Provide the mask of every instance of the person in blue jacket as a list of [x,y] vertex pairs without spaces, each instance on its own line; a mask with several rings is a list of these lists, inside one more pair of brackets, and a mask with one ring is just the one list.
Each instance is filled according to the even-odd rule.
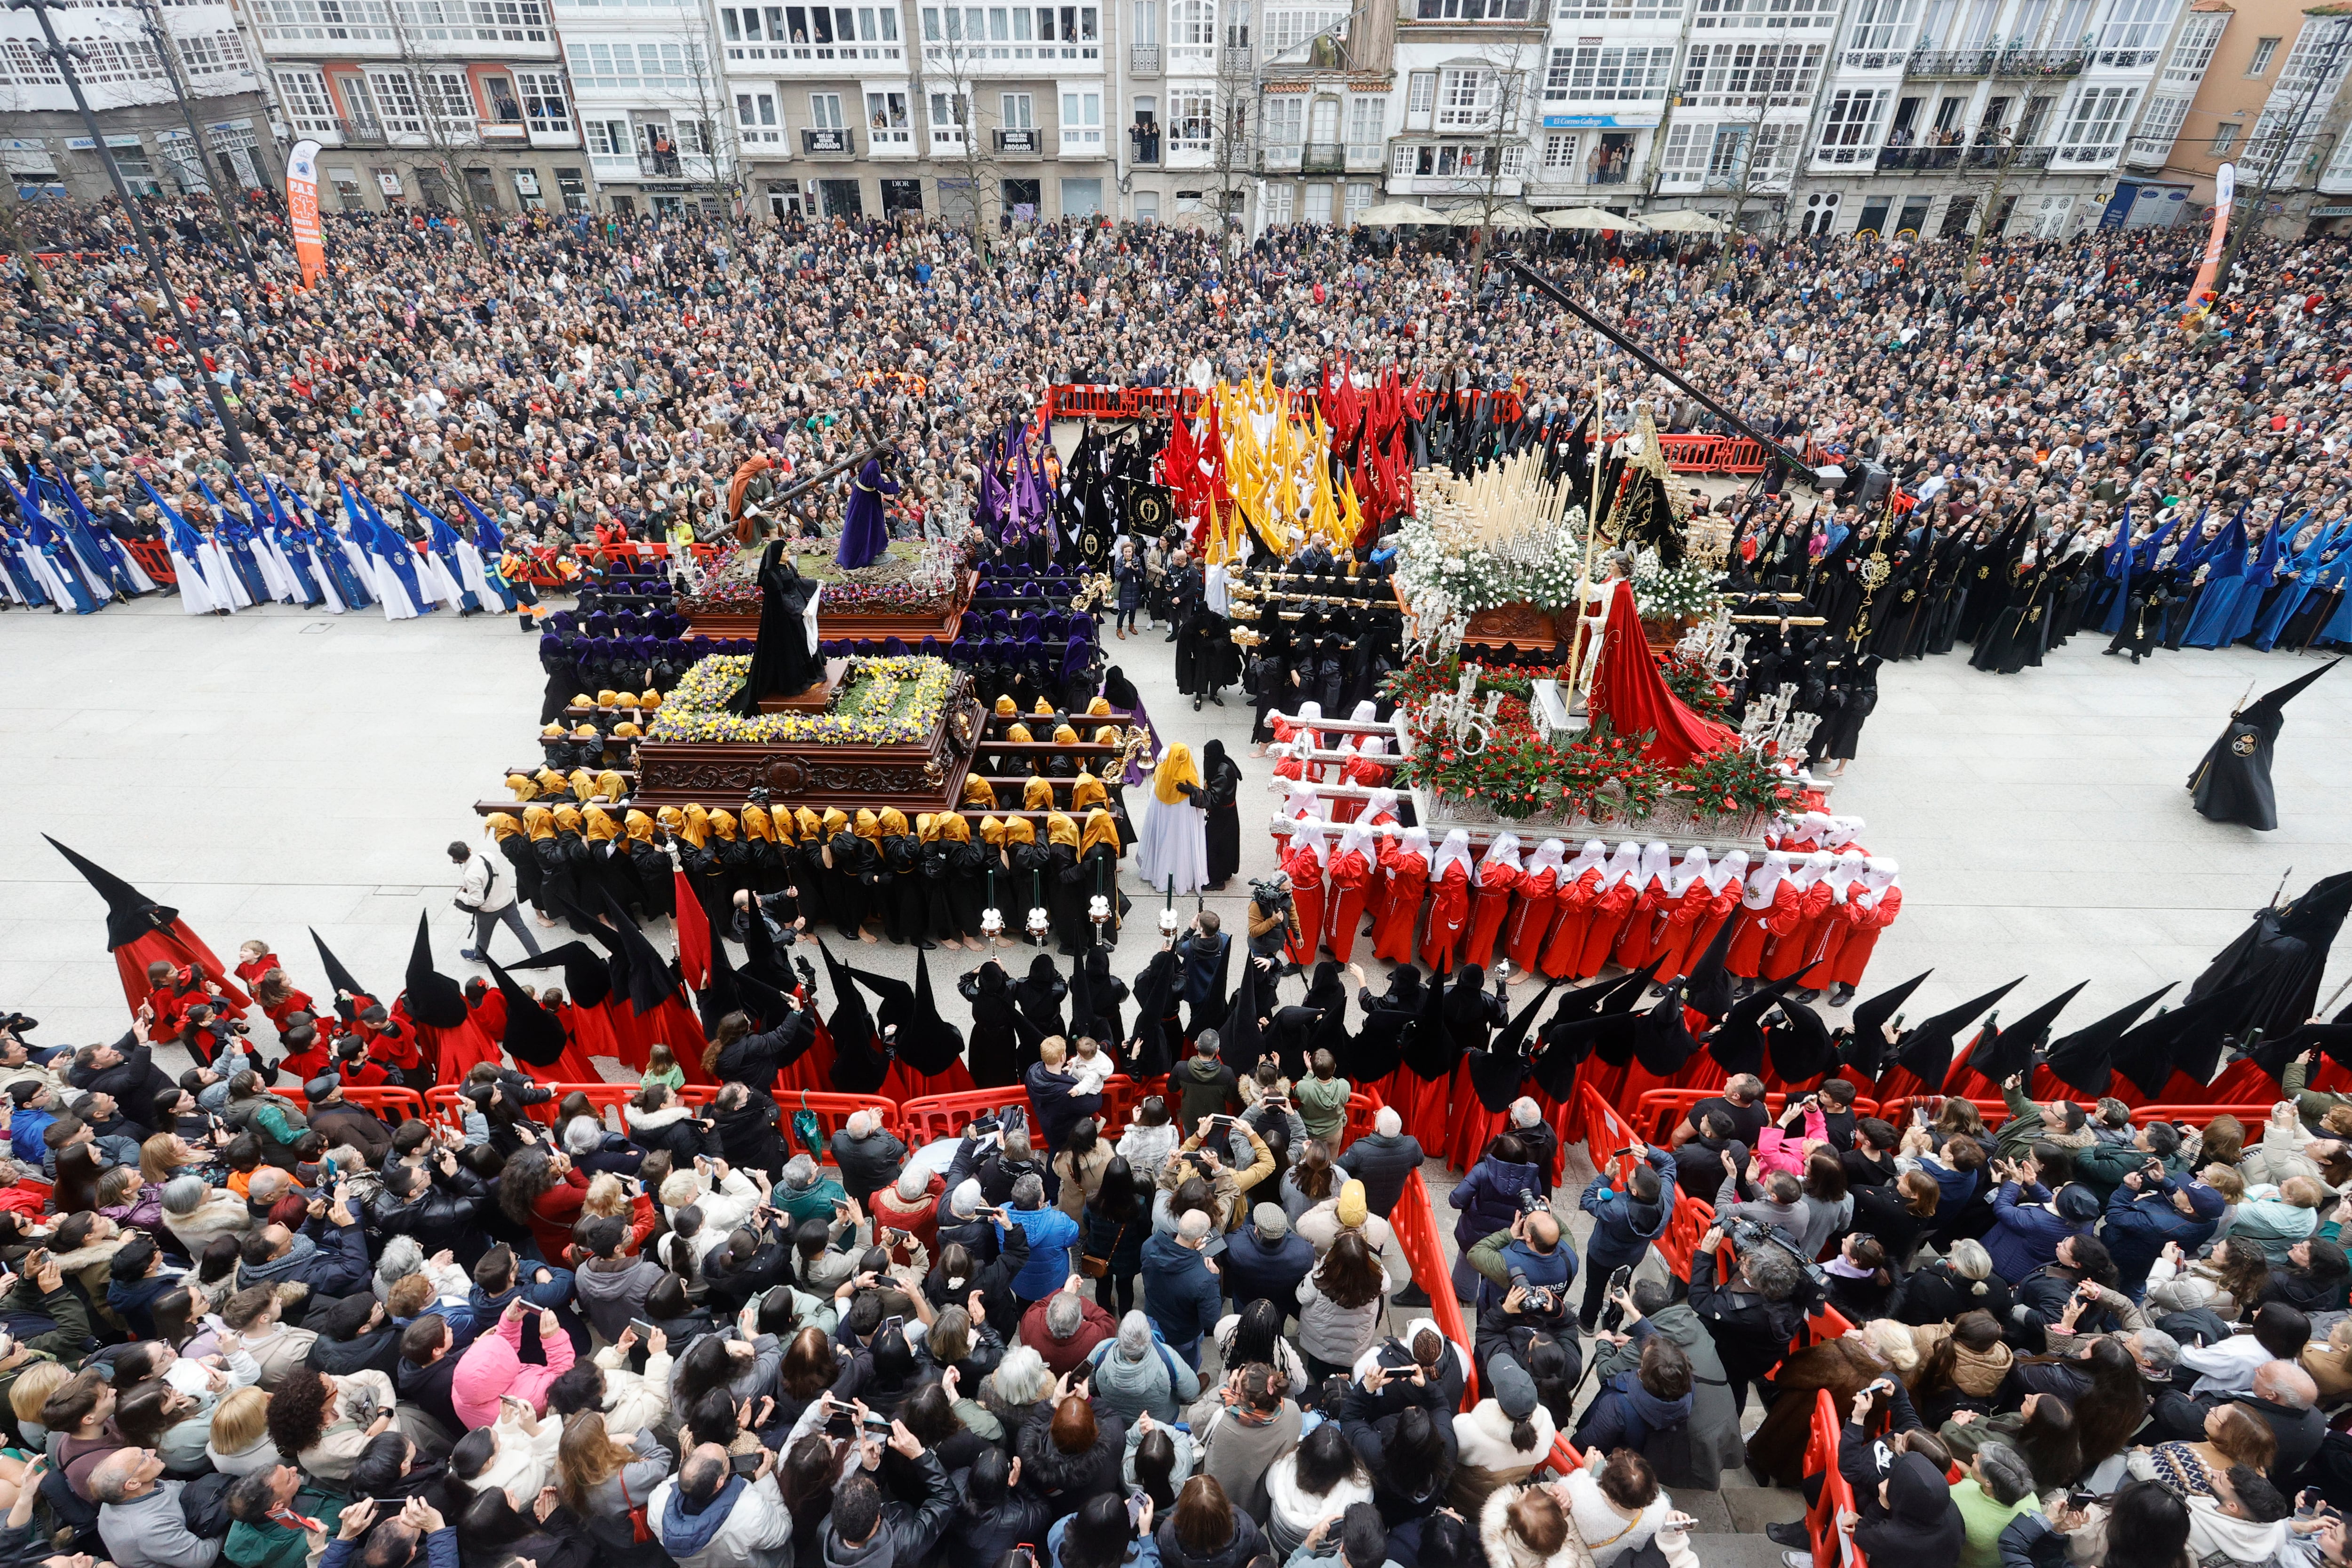
[[2227,1202],[2222,1192],[2194,1178],[2176,1178],[2169,1174],[2152,1183],[2142,1172],[2129,1172],[2114,1190],[2106,1206],[2105,1235],[2118,1275],[2117,1288],[2137,1301],[2144,1296],[2147,1274],[2168,1242],[2178,1242],[2185,1254],[2194,1255],[2214,1236]]
[[1579,1317],[1581,1327],[1590,1333],[1605,1301],[1609,1278],[1618,1267],[1638,1267],[1669,1223],[1676,1202],[1675,1167],[1670,1152],[1636,1144],[1631,1151],[1640,1163],[1629,1173],[1622,1188],[1605,1170],[1588,1185],[1579,1204],[1594,1219],[1585,1253],[1586,1286]]
[[1520,1214],[1543,1203],[1542,1174],[1516,1134],[1507,1132],[1496,1138],[1485,1155],[1448,1194],[1449,1204],[1462,1211],[1454,1226],[1458,1257],[1454,1271],[1454,1286],[1457,1299],[1466,1302],[1477,1295],[1475,1273],[1467,1261],[1468,1252],[1478,1241],[1498,1230],[1507,1229]]
[[2021,1281],[2056,1259],[2058,1246],[2068,1237],[2090,1233],[2099,1218],[2102,1205],[2088,1187],[2071,1183],[2054,1196],[2040,1182],[2021,1183],[2021,1171],[2007,1162],[1995,1162],[2002,1184],[1992,1199],[1994,1225],[1982,1239],[1998,1274],[2010,1282]]

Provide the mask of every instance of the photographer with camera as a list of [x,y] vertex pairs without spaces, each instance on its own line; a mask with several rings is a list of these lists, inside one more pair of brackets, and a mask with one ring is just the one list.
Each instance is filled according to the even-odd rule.
[[1560,1221],[1531,1196],[1507,1229],[1495,1231],[1476,1242],[1468,1254],[1471,1265],[1485,1280],[1477,1301],[1482,1333],[1490,1317],[1499,1323],[1539,1327],[1555,1335],[1573,1339],[1567,1291],[1578,1270],[1578,1257]]
[[1590,1332],[1600,1315],[1612,1272],[1621,1268],[1637,1268],[1669,1224],[1676,1202],[1675,1164],[1668,1151],[1637,1142],[1608,1157],[1603,1166],[1613,1167],[1619,1155],[1630,1154],[1639,1162],[1627,1175],[1622,1187],[1605,1168],[1585,1189],[1579,1207],[1594,1218],[1586,1250],[1586,1288],[1579,1316],[1580,1326]]
[[[1730,1385],[1735,1409],[1744,1413],[1749,1382],[1762,1388],[1769,1373],[1780,1362],[1817,1293],[1808,1281],[1801,1259],[1774,1228],[1750,1219],[1708,1229],[1692,1258],[1688,1301],[1711,1333]],[[1731,1239],[1735,1261],[1728,1277],[1719,1278],[1718,1247]]]
[[1247,948],[1252,960],[1262,960],[1261,968],[1276,966],[1271,972],[1279,975],[1282,951],[1290,939],[1297,918],[1290,876],[1279,871],[1270,878],[1252,880],[1252,901],[1247,922]]
[[1496,1138],[1485,1155],[1448,1194],[1448,1203],[1461,1212],[1454,1226],[1454,1238],[1459,1254],[1452,1276],[1456,1298],[1467,1303],[1476,1296],[1475,1272],[1469,1265],[1468,1253],[1480,1239],[1510,1226],[1515,1218],[1541,1207],[1544,1198],[1541,1175],[1516,1134],[1505,1133]]

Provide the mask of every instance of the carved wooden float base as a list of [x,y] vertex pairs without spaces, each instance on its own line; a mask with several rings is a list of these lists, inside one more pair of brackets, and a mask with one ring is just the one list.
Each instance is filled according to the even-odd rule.
[[[968,571],[960,589],[942,611],[935,612],[894,612],[834,609],[822,594],[818,602],[818,633],[820,641],[881,641],[896,637],[913,643],[929,636],[947,643],[957,637],[962,614],[969,607],[978,582],[977,571]],[[748,613],[688,612],[688,638],[756,640],[760,616],[755,609]]]
[[899,746],[840,746],[784,742],[640,742],[637,750],[638,778],[630,804],[643,810],[697,802],[733,808],[755,789],[765,789],[775,807],[878,810],[891,806],[911,814],[950,809],[958,803],[982,730],[983,709],[971,692],[969,676],[959,676],[927,741]]

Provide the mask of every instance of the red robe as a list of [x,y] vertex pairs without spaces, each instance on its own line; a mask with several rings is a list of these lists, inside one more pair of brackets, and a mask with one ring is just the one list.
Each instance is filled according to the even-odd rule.
[[594,1083],[603,1082],[602,1076],[591,1062],[590,1040],[605,1040],[610,1035],[610,1024],[599,1015],[599,1009],[588,1009],[569,1001],[551,1010],[564,1029],[567,1045],[553,1070],[563,1076],[540,1079],[544,1082]]
[[1491,965],[1494,946],[1512,902],[1512,895],[1523,881],[1523,873],[1499,862],[1484,865],[1477,873],[1468,937],[1463,952],[1466,961],[1484,967]]
[[1343,965],[1349,963],[1363,912],[1375,875],[1373,863],[1361,850],[1334,851],[1327,872],[1336,896],[1328,900],[1329,912],[1323,940],[1336,959]]
[[1540,960],[1542,947],[1559,903],[1559,867],[1547,867],[1538,872],[1522,872],[1517,902],[1504,929],[1503,938],[1508,957],[1521,974],[1533,974]]
[[1322,926],[1325,904],[1324,864],[1314,850],[1299,842],[1283,858],[1282,868],[1291,881],[1296,929],[1286,940],[1285,950],[1293,963],[1312,966]]
[[1797,914],[1785,928],[1772,927],[1772,940],[1765,956],[1759,977],[1769,982],[1790,978],[1816,960],[1825,946],[1833,908],[1833,888],[1828,881],[1821,880],[1805,888],[1797,900]]
[[1418,852],[1396,847],[1393,840],[1381,853],[1387,873],[1381,909],[1374,931],[1374,956],[1394,963],[1411,963],[1414,956],[1414,936],[1428,874],[1428,858]]
[[[1676,945],[1670,948],[1670,956],[1658,970],[1658,978],[1664,983],[1685,977],[1715,940],[1723,925],[1739,906],[1743,886],[1740,879],[1727,879],[1721,889],[1710,894],[1704,883],[1695,884],[1685,895],[1681,915],[1689,918]],[[1670,931],[1668,942],[1676,941]]]
[[1874,902],[1851,930],[1840,950],[1832,973],[1836,984],[1858,988],[1881,932],[1899,915],[1903,894],[1899,884],[1891,884],[1875,894]]
[[1646,962],[1655,960],[1658,982],[1666,983],[1680,976],[1683,958],[1692,930],[1712,903],[1704,882],[1694,880],[1679,894],[1665,893],[1661,896],[1652,948]]
[[184,920],[176,919],[166,929],[147,931],[131,942],[112,950],[130,1009],[134,1013],[151,994],[146,978],[148,965],[159,959],[180,968],[193,967],[221,988],[224,1004],[240,1010],[249,1000],[211,950]]
[[315,1019],[317,1013],[313,999],[306,993],[295,988],[281,1003],[264,1007],[265,1014],[282,1033],[288,1026],[286,1022],[287,1015],[296,1011],[310,1013]]
[[[1392,770],[1385,762],[1359,756],[1349,760],[1341,770],[1339,783],[1369,789],[1389,787]],[[1351,798],[1342,798],[1333,801],[1333,821],[1340,822],[1353,821],[1361,810],[1364,802]]]
[[1561,913],[1552,935],[1541,956],[1541,970],[1549,979],[1578,977],[1580,956],[1592,925],[1601,893],[1601,869],[1594,865],[1586,869],[1556,895]]
[[1647,964],[1655,952],[1657,934],[1665,917],[1661,905],[1666,895],[1664,888],[1654,879],[1645,881],[1618,937],[1612,957],[1616,964],[1629,970],[1637,969]]
[[282,963],[275,953],[265,952],[259,958],[239,962],[233,971],[247,991],[250,993],[256,990],[263,977],[273,968],[282,968]]
[[1625,877],[1601,894],[1594,905],[1593,914],[1573,977],[1582,979],[1597,975],[1605,964],[1613,946],[1640,897],[1631,877]]
[[1774,888],[1769,904],[1760,909],[1748,904],[1744,896],[1731,918],[1737,923],[1726,958],[1726,969],[1729,974],[1744,978],[1756,978],[1762,963],[1766,945],[1771,936],[1792,927],[1798,918],[1801,893],[1784,877]]
[[1436,878],[1433,892],[1429,922],[1422,947],[1423,962],[1434,972],[1443,973],[1451,968],[1458,957],[1468,918],[1471,867],[1456,859]]

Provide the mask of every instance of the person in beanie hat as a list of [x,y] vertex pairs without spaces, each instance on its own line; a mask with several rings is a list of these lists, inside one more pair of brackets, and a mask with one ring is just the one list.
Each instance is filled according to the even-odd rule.
[[1317,1249],[1302,1236],[1293,1232],[1281,1205],[1266,1202],[1256,1205],[1248,1222],[1232,1235],[1220,1271],[1225,1292],[1236,1310],[1257,1299],[1270,1301],[1287,1316],[1296,1316],[1297,1286],[1316,1263]]

